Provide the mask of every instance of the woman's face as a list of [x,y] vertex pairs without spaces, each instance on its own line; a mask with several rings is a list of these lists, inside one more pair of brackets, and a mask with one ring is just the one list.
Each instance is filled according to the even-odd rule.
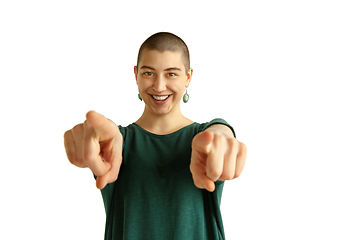
[[168,51],[162,52],[155,50],[144,49],[138,66],[134,68],[135,75],[141,97],[150,111],[157,115],[163,115],[173,111],[174,110],[180,110],[180,101],[184,93],[185,87],[189,86],[191,79],[193,70],[191,68],[186,74],[184,65],[182,58],[181,52],[174,52]]

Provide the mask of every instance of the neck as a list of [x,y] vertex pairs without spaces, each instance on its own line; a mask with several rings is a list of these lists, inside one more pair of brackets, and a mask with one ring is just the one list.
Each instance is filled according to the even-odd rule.
[[140,118],[136,122],[136,124],[148,131],[160,135],[169,134],[178,130],[184,127],[193,123],[193,122],[185,117],[181,112],[179,108],[170,112],[166,114],[157,115],[152,112],[145,106],[144,112]]

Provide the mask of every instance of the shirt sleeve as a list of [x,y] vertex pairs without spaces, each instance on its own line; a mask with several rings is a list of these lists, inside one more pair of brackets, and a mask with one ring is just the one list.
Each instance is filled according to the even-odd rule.
[[120,124],[118,127],[121,134],[123,138],[123,148],[124,150],[124,145],[126,137],[126,134],[127,130],[126,132],[127,128],[126,127],[122,127]]
[[235,131],[231,125],[227,123],[224,119],[218,118],[216,118],[211,121],[201,125],[203,126],[200,128],[200,132],[204,131],[211,126],[217,124],[222,124],[230,128],[233,133],[235,138],[236,138],[236,136]]

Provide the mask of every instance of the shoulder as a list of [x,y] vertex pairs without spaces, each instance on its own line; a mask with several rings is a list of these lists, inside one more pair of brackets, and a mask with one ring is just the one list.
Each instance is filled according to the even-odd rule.
[[134,131],[135,127],[135,123],[131,123],[133,124],[129,124],[128,126],[124,127],[120,125],[118,125],[119,130],[122,134],[124,141],[129,132]]

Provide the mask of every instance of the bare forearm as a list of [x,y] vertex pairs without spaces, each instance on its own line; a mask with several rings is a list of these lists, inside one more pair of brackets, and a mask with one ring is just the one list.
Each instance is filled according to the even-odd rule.
[[232,131],[228,126],[221,124],[215,124],[204,130],[206,131],[210,131],[215,135],[221,135],[227,138],[234,138],[234,135]]

